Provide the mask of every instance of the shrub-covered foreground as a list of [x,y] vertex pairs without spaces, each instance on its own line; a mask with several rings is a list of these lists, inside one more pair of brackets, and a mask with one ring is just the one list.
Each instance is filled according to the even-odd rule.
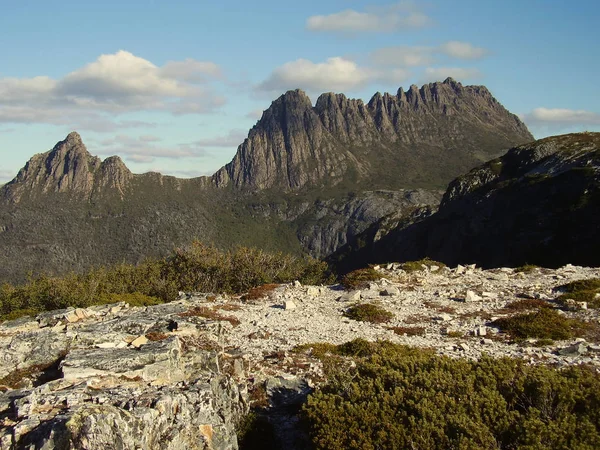
[[372,343],[357,341],[330,349],[333,354],[355,355],[355,367],[331,356],[326,364],[329,382],[310,396],[302,410],[315,447],[321,449],[561,449],[587,449],[600,448],[600,375],[591,367],[577,366],[559,370],[543,366],[529,366],[519,360],[484,357],[479,361],[457,360],[435,355],[432,351],[414,349],[386,342]]
[[90,305],[125,301],[133,305],[147,305],[175,300],[179,291],[192,291],[222,293],[243,293],[254,287],[268,283],[282,283],[298,280],[306,284],[319,284],[331,281],[326,264],[316,260],[299,258],[279,253],[273,255],[257,249],[241,247],[235,250],[225,252],[195,241],[189,248],[175,250],[170,257],[163,260],[150,260],[137,265],[122,264],[107,268],[98,268],[83,274],[71,274],[60,277],[40,276],[21,286],[0,285],[0,321],[38,312],[69,307],[85,307]]

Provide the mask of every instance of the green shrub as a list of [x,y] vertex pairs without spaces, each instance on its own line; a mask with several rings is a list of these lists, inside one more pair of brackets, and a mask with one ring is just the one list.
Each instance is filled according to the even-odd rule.
[[590,278],[592,279],[577,280],[557,287],[557,289],[569,293],[581,291],[588,291],[593,290],[600,289],[600,278]]
[[458,360],[386,342],[370,343],[370,353],[361,358],[355,358],[356,366],[328,365],[328,382],[309,397],[303,408],[303,417],[308,427],[315,448],[332,450],[353,449],[543,449],[600,448],[600,376],[590,367],[578,366],[557,370],[542,366],[529,366],[522,361],[506,358],[496,360],[485,356],[479,361]]
[[576,319],[570,319],[560,314],[555,309],[542,308],[535,312],[526,314],[521,314],[496,320],[493,324],[514,337],[523,339],[530,338],[561,340],[572,338],[576,336],[580,336],[585,332],[587,325],[586,323]]
[[567,300],[570,299],[580,302],[587,302],[589,308],[594,309],[600,308],[600,279],[596,278],[584,280],[579,280],[557,287],[556,289],[567,293],[565,293],[557,297],[557,301],[561,306],[566,307],[567,305]]
[[378,272],[372,268],[364,268],[347,273],[342,279],[342,285],[348,290],[362,289],[367,288],[370,282],[377,281],[381,279],[382,275]]
[[539,266],[530,264],[526,264],[515,268],[514,271],[516,273],[530,273],[534,271],[539,268]]
[[354,305],[348,308],[344,315],[349,318],[354,320],[375,323],[382,323],[389,322],[394,316],[392,313],[374,304],[368,303]]
[[423,271],[423,266],[432,267],[430,266],[447,267],[444,263],[433,260],[429,258],[425,258],[420,260],[406,262],[401,265],[401,269],[407,272]]
[[259,250],[241,247],[231,251],[222,251],[195,241],[189,248],[175,250],[170,258],[162,260],[148,260],[137,265],[123,264],[93,269],[83,274],[70,274],[60,277],[43,276],[31,277],[23,286],[13,286],[6,283],[0,286],[0,320],[9,320],[25,315],[34,315],[42,311],[70,307],[86,307],[92,305],[124,301],[136,306],[144,306],[175,300],[179,291],[195,291],[221,293],[245,293],[251,288],[267,283],[285,283],[298,280],[305,284],[317,284],[333,282],[333,278],[326,264],[318,260],[297,258],[279,253],[271,254]]

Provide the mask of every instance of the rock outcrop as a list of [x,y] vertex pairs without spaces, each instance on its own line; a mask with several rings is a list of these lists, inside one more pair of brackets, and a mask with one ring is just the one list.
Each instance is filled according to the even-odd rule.
[[[485,267],[518,266],[528,263],[556,267],[569,263],[600,265],[600,133],[578,133],[547,138],[511,149],[506,155],[491,161],[454,180],[446,191],[438,212],[423,220],[414,222],[398,221],[395,227],[386,230],[377,242],[363,238],[367,245],[362,245],[360,263],[418,259],[427,256],[450,264],[465,263],[476,263]],[[352,261],[356,255],[344,248],[342,260]]]
[[[0,379],[6,384],[0,394],[2,429],[0,433],[0,449],[27,448],[66,449],[75,448],[98,449],[114,448],[129,449],[237,449],[236,425],[247,412],[246,387],[238,384],[243,371],[243,363],[224,354],[223,334],[229,325],[207,321],[189,313],[190,306],[183,301],[151,308],[130,308],[125,303],[75,310],[71,309],[42,314],[35,320],[22,319],[1,325],[0,350],[4,364],[0,370]],[[232,377],[234,365],[242,368]]]
[[335,185],[349,180],[381,188],[409,188],[429,186],[443,187],[451,178],[480,163],[499,155],[513,144],[531,141],[533,137],[519,118],[510,113],[482,86],[465,86],[449,78],[443,82],[432,83],[419,88],[413,85],[406,93],[401,87],[396,95],[376,93],[366,105],[360,100],[349,99],[342,94],[327,93],[320,96],[313,108],[310,98],[301,90],[289,91],[273,102],[239,148],[233,160],[213,176],[219,186],[231,184],[238,188],[298,190],[307,186]]

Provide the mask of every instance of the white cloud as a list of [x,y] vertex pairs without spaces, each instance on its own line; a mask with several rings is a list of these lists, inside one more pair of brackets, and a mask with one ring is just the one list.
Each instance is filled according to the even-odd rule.
[[190,59],[182,61],[171,61],[160,67],[145,59],[122,50],[112,54],[102,55],[95,61],[56,80],[45,76],[30,78],[0,78],[0,122],[29,123],[71,124],[80,120],[82,116],[107,118],[119,113],[145,111],[164,111],[176,114],[201,113],[210,112],[224,103],[224,99],[214,94],[207,84],[211,80],[222,78],[221,70],[215,63]]
[[433,54],[434,52],[434,47],[418,46],[398,46],[396,47],[387,47],[376,50],[371,54],[371,58],[375,64],[390,66],[404,66],[409,67],[430,65],[435,62]]
[[101,155],[117,155],[122,156],[128,160],[139,163],[148,163],[153,162],[158,158],[174,159],[191,158],[197,158],[205,156],[205,151],[195,145],[185,144],[180,144],[173,147],[159,146],[154,143],[161,139],[150,135],[148,136],[133,137],[121,134],[111,138],[99,142],[100,149],[96,151]]
[[413,67],[430,65],[436,63],[440,56],[444,56],[452,59],[473,60],[480,59],[487,55],[488,51],[482,47],[478,47],[466,42],[454,41],[450,41],[438,46],[398,46],[381,48],[374,51],[369,55],[374,64],[385,66],[390,66]]
[[193,145],[200,147],[236,147],[243,142],[247,135],[247,130],[238,129],[234,129],[229,131],[226,135],[219,136],[211,138],[202,139],[194,142]]
[[468,79],[478,79],[483,77],[483,75],[479,69],[474,68],[452,67],[427,67],[424,72],[422,81],[424,82],[441,81],[449,77],[456,79],[460,81]]
[[372,8],[364,12],[360,12],[350,9],[327,15],[317,15],[309,17],[306,22],[306,28],[311,31],[352,33],[363,32],[391,32],[405,29],[420,28],[430,25],[432,21],[429,17],[417,9],[414,2],[403,1],[392,5],[378,8]]
[[470,60],[480,59],[487,55],[488,51],[481,47],[477,47],[467,42],[455,41],[448,41],[439,47],[440,52],[454,58]]
[[560,126],[581,125],[600,125],[600,113],[583,110],[575,110],[559,108],[549,108],[539,107],[523,116],[526,122],[536,125],[556,125]]
[[359,88],[369,83],[377,75],[372,70],[358,66],[355,62],[339,57],[332,57],[321,63],[315,63],[309,60],[301,59],[287,63],[275,69],[268,78],[258,86],[258,90],[269,91],[282,91],[299,88],[315,92],[320,92],[334,90],[339,92]]

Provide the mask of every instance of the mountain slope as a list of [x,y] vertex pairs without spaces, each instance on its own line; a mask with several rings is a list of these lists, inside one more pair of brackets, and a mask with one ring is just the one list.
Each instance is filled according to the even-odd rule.
[[422,220],[414,221],[398,220],[375,238],[375,231],[380,229],[382,225],[373,225],[369,235],[358,237],[368,245],[346,247],[332,258],[347,270],[360,259],[361,263],[390,261],[400,257],[404,260],[417,259],[427,256],[452,265],[459,263],[475,263],[485,267],[516,266],[528,263],[551,267],[556,267],[569,263],[584,265],[600,265],[600,133],[578,133],[551,137],[514,148],[502,157],[491,161],[454,180],[446,191],[438,212]]

